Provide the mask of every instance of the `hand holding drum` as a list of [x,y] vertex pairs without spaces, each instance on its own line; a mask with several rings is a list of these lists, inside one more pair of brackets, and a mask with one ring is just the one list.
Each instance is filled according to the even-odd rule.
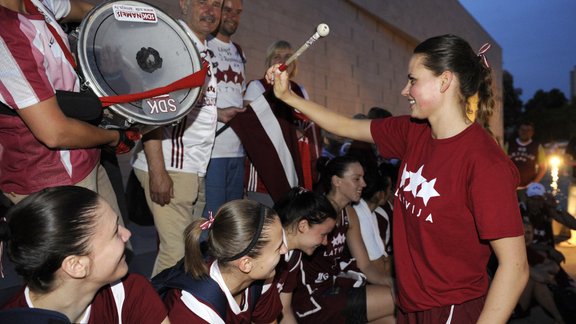
[[317,40],[322,37],[326,37],[329,33],[329,28],[327,24],[322,23],[317,26],[316,32],[284,63],[280,65],[279,70],[284,72],[287,68],[287,66],[295,60],[307,49]]

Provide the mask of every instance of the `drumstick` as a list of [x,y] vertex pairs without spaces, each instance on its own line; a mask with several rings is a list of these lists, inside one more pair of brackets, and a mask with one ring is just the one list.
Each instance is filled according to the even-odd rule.
[[317,26],[316,32],[297,50],[297,51],[289,57],[287,61],[279,66],[279,71],[285,71],[288,65],[292,63],[295,60],[307,49],[317,40],[322,37],[326,37],[329,33],[329,29],[328,24],[322,23]]

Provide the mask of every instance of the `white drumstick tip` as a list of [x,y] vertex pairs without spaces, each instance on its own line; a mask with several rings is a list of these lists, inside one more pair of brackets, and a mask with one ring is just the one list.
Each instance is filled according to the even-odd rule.
[[322,23],[318,25],[316,30],[319,36],[324,37],[326,37],[329,33],[329,27],[327,24],[323,23]]

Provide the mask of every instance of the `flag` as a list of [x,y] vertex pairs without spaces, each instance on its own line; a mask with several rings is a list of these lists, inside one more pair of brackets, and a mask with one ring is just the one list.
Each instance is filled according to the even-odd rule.
[[284,197],[291,187],[303,184],[302,166],[299,152],[296,128],[296,118],[292,108],[276,98],[270,89],[252,102],[243,113],[237,114],[229,123],[240,139],[249,158],[253,164],[272,198],[275,202]]

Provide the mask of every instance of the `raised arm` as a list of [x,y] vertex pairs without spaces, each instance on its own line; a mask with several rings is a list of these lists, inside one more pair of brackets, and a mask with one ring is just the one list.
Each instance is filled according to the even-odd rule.
[[526,254],[525,241],[523,236],[516,236],[518,237],[505,238],[489,241],[496,255],[499,264],[493,280],[489,289],[485,304],[479,318],[478,323],[506,323],[511,315],[518,300],[527,283],[529,271]]
[[278,65],[274,65],[267,71],[266,76],[267,80],[274,84],[274,92],[276,97],[303,113],[320,127],[334,134],[348,138],[367,142],[374,143],[370,130],[370,120],[359,120],[350,118],[339,114],[311,101],[301,98],[290,90],[288,75],[285,71],[280,73],[278,69]]

